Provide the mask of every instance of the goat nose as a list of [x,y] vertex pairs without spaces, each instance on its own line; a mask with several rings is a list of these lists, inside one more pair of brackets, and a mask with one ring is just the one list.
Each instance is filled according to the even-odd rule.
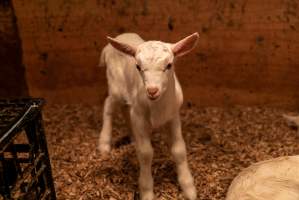
[[156,87],[149,87],[148,86],[147,91],[150,96],[154,96],[158,91],[158,88]]

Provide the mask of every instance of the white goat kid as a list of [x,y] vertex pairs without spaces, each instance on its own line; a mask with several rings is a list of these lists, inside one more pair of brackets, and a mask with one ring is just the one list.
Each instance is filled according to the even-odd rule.
[[299,175],[298,171],[299,167],[299,155],[296,156],[290,156],[280,157],[256,163],[245,169],[234,179],[229,188],[227,195],[226,200],[299,200]]
[[178,180],[181,187],[186,198],[190,200],[196,199],[196,191],[193,178],[190,172],[187,160],[185,143],[182,136],[179,111],[183,101],[183,97],[182,90],[174,71],[174,62],[176,58],[186,54],[192,50],[195,46],[199,37],[197,32],[191,35],[174,44],[166,43],[159,41],[145,41],[136,34],[132,33],[126,33],[118,36],[115,39],[108,37],[109,44],[103,49],[100,62],[107,67],[107,74],[109,94],[105,101],[103,115],[103,125],[99,141],[99,149],[101,153],[106,153],[110,151],[110,147],[112,126],[112,115],[117,105],[126,105],[129,109],[129,113],[132,131],[135,139],[137,156],[140,164],[139,187],[142,200],[150,200],[154,199],[153,186],[153,180],[151,172],[151,166],[153,155],[153,150],[150,139],[151,129],[167,123],[170,129],[171,137],[171,152],[176,163],[177,167]]

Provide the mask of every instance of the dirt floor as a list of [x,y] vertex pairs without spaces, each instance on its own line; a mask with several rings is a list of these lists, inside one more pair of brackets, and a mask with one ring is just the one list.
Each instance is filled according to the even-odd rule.
[[[183,131],[188,150],[188,156],[190,167],[195,178],[199,199],[205,200],[224,199],[231,180],[244,168],[255,162],[279,156],[299,154],[299,137],[296,130],[289,127],[281,115],[287,111],[266,108],[254,107],[215,108],[215,107],[200,108],[189,103],[183,107],[182,112]],[[56,189],[58,200],[77,199],[107,199],[111,200],[138,199],[138,188],[137,184],[138,172],[138,164],[133,145],[130,141],[127,130],[121,117],[117,117],[114,124],[113,137],[113,147],[110,157],[103,157],[97,154],[96,150],[101,124],[101,107],[78,105],[76,106],[46,105],[44,112],[44,118]],[[183,199],[176,178],[175,166],[170,156],[166,142],[167,136],[163,130],[155,130],[153,134],[153,144],[155,151],[152,169],[155,183],[155,193],[158,199]]]

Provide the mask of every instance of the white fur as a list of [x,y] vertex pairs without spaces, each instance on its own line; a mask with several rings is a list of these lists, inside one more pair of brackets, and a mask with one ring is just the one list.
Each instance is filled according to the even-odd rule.
[[[131,126],[136,144],[136,150],[140,166],[139,187],[142,200],[151,200],[154,198],[153,187],[153,180],[151,172],[151,164],[153,156],[153,150],[150,139],[151,129],[166,124],[170,127],[170,136],[172,144],[171,151],[177,166],[178,179],[186,198],[192,200],[196,199],[196,191],[193,179],[187,163],[185,143],[182,136],[179,112],[181,106],[183,102],[183,97],[182,90],[174,71],[174,66],[167,70],[166,67],[169,63],[174,64],[175,54],[172,49],[176,45],[157,41],[150,41],[146,42],[136,34],[132,33],[127,33],[116,36],[115,41],[110,38],[110,43],[103,49],[100,62],[101,66],[106,66],[109,91],[109,94],[105,101],[103,116],[103,125],[99,141],[99,149],[102,153],[106,153],[110,151],[111,134],[112,126],[112,114],[116,106],[121,105],[127,105],[129,109],[129,114],[131,122]],[[181,41],[175,50],[181,55],[192,49],[196,43],[198,36],[196,33]],[[147,90],[154,87],[159,91],[154,95],[155,100],[150,100]],[[141,69],[140,73],[136,68],[137,63]],[[180,47],[185,45],[186,50]]]
[[299,167],[299,156],[287,156],[285,157],[281,157],[261,162],[252,165],[246,169],[241,172],[233,181],[228,191],[226,200],[293,200],[299,200],[299,175],[298,171]]
[[[235,178],[229,188],[227,195],[226,200],[292,200],[299,200],[299,175],[298,171],[299,167],[299,155],[296,156],[289,156],[281,157],[261,162],[256,163],[245,169]],[[299,116],[282,115],[287,121],[290,126],[299,126]]]

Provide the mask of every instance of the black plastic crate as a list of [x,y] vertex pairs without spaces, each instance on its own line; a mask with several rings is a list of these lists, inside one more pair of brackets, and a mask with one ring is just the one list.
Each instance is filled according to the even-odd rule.
[[42,123],[42,117],[41,110],[45,100],[39,99],[29,99],[5,100],[0,100],[0,195],[1,193],[0,199],[37,200],[43,200],[48,199],[55,200],[56,198],[49,157],[47,147],[44,129]]

